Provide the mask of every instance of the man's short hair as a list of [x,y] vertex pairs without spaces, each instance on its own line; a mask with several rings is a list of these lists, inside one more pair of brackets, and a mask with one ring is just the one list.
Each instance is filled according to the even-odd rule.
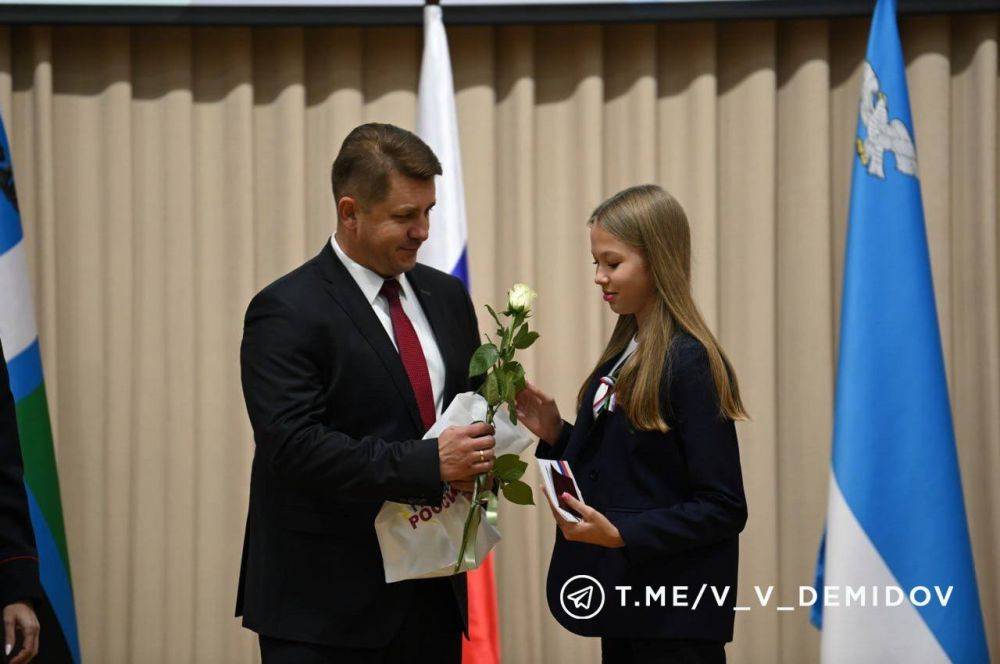
[[335,202],[346,196],[354,197],[363,205],[371,205],[382,201],[388,194],[390,173],[395,171],[407,177],[422,180],[427,180],[443,173],[441,165],[431,148],[412,132],[390,124],[367,123],[352,130],[345,139],[331,169],[331,181]]

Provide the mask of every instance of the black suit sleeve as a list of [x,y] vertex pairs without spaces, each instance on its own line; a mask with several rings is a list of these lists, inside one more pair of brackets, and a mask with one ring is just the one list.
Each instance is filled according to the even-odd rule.
[[675,428],[687,462],[691,491],[690,498],[671,507],[648,510],[623,523],[618,529],[626,547],[626,553],[633,562],[642,562],[664,554],[671,554],[715,543],[736,535],[742,531],[747,519],[747,512],[734,422],[720,414],[714,383],[705,349],[699,344],[685,344],[675,355],[670,371],[669,390],[670,408],[675,416]]
[[7,368],[0,345],[0,609],[16,601],[35,600],[41,598],[36,547],[28,510],[26,493],[23,482],[23,464],[17,428],[14,399],[10,389]]
[[275,476],[358,498],[393,500],[416,496],[439,502],[442,496],[437,439],[389,441],[373,436],[356,439],[330,428],[321,421],[327,394],[324,371],[317,361],[315,350],[323,342],[314,329],[286,304],[264,291],[251,302],[247,312],[241,349],[241,373],[244,396],[254,433],[258,452]]
[[[471,351],[467,360],[466,367],[471,360],[471,354],[481,345],[481,337],[478,325],[478,320],[473,302],[469,293],[465,288],[463,283],[461,290],[464,299],[467,311],[468,329]],[[466,378],[468,391],[478,391],[485,381],[485,375],[481,375],[474,378]],[[465,375],[468,376],[467,370]]]

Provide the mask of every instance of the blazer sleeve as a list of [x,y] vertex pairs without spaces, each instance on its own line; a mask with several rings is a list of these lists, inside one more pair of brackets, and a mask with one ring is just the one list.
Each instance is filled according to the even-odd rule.
[[571,438],[574,426],[563,420],[561,430],[555,441],[551,442],[539,439],[535,452],[535,458],[555,460],[561,459]]
[[669,377],[669,406],[674,415],[676,433],[682,446],[690,481],[690,498],[670,507],[647,510],[622,523],[619,528],[627,556],[634,562],[643,562],[659,556],[673,554],[716,543],[737,535],[745,527],[747,512],[734,422],[720,414],[716,392],[705,349],[699,344],[687,344],[674,356]]
[[0,609],[16,601],[31,601],[40,599],[42,592],[39,580],[36,546],[28,509],[27,498],[23,481],[23,464],[17,428],[14,399],[10,389],[7,368],[0,345]]
[[[481,343],[481,337],[478,325],[478,318],[475,311],[475,307],[469,294],[464,285],[460,283],[461,296],[464,301],[467,313],[467,317],[469,345],[471,351],[467,359],[466,368],[470,360],[472,355]],[[468,391],[477,391],[485,381],[485,375],[477,376],[473,378],[468,378],[468,373],[466,370],[466,386]]]
[[241,349],[241,376],[244,396],[258,451],[275,476],[358,498],[389,500],[422,497],[434,505],[442,499],[437,439],[390,441],[372,435],[357,439],[332,429],[323,422],[326,373],[317,361],[314,350],[321,341],[307,322],[282,300],[263,291],[251,303],[247,312]]

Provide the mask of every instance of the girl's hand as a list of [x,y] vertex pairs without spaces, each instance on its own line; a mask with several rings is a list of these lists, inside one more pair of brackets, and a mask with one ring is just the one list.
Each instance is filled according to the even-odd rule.
[[525,387],[516,396],[517,417],[520,422],[535,435],[547,443],[555,443],[558,439],[562,426],[562,419],[554,399],[540,390],[532,382],[527,382]]
[[575,523],[566,520],[555,508],[555,504],[544,485],[540,485],[540,489],[544,492],[549,501],[550,508],[564,537],[569,541],[582,542],[608,548],[619,548],[625,545],[618,530],[604,515],[576,499],[567,493],[562,493],[562,499],[582,517],[581,522]]

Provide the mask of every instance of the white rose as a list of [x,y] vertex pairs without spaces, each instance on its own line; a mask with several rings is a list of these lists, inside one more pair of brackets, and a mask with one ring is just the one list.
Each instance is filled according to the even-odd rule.
[[508,310],[512,312],[522,311],[523,312],[530,312],[533,300],[537,297],[537,293],[525,284],[517,283],[509,290],[508,297]]

